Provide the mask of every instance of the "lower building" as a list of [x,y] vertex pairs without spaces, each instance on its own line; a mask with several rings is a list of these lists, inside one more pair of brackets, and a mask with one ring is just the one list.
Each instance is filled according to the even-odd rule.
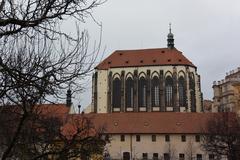
[[[85,116],[91,117],[96,127],[103,128],[104,132],[103,136],[108,142],[105,149],[105,154],[110,156],[113,159],[119,160],[121,159],[125,160],[140,159],[153,159],[164,160],[177,159],[182,160],[186,159],[207,160],[212,160],[217,157],[212,154],[205,151],[202,146],[202,135],[206,133],[208,123],[210,119],[219,113],[190,113],[158,112],[146,112],[144,113],[114,113],[92,114],[88,114]],[[222,159],[226,159],[223,156]]]

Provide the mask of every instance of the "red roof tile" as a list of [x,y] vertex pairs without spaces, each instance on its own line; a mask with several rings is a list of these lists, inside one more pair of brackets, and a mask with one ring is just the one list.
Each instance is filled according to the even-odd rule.
[[42,105],[38,105],[35,107],[34,108],[38,113],[45,114],[63,115],[65,115],[65,116],[69,113],[70,109],[70,107],[67,107],[66,104],[40,104]]
[[101,69],[103,70],[111,68],[124,67],[148,66],[171,65],[185,65],[189,66],[196,67],[193,63],[186,58],[182,53],[176,49],[160,48],[156,49],[151,49],[131,50],[118,50],[113,53],[99,64],[96,68],[97,69]]
[[[106,133],[115,134],[135,134],[133,133],[149,134],[153,133],[158,134],[192,134],[201,133],[205,130],[210,119],[222,116],[222,113],[183,113],[177,112],[179,113],[169,112],[146,112],[142,113],[117,113],[87,114],[83,115],[91,119],[96,128],[100,128],[105,127]],[[229,115],[234,119],[236,118],[236,114],[230,113]],[[78,114],[74,116],[79,116]]]

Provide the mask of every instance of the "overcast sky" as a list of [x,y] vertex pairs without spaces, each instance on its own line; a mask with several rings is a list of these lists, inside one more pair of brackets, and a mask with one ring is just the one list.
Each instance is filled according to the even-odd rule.
[[[166,37],[168,33],[168,25],[171,21],[175,40],[175,46],[178,50],[182,51],[184,55],[198,67],[198,72],[201,76],[202,92],[205,99],[213,99],[212,84],[213,81],[223,79],[227,72],[240,66],[240,0],[167,0],[108,0],[106,3],[93,10],[93,15],[97,21],[102,23],[102,47],[106,46],[104,58],[116,50],[125,49],[160,48],[166,47]],[[99,28],[92,20],[88,20],[86,24],[86,29],[88,29],[92,40],[97,40],[99,36]],[[89,84],[87,91],[76,97],[80,97],[80,103],[85,106],[91,103],[91,85]]]

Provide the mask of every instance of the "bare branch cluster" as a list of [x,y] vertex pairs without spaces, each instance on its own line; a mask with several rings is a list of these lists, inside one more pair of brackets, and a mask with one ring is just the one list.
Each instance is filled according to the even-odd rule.
[[[45,159],[50,155],[61,157],[58,159],[66,159],[69,155],[74,156],[80,156],[79,152],[93,149],[95,151],[101,150],[102,142],[98,139],[97,135],[87,137],[83,140],[82,133],[92,129],[92,127],[81,126],[71,139],[69,139],[61,135],[62,118],[45,116],[41,115],[35,106],[48,102],[56,102],[63,94],[70,85],[73,92],[81,91],[83,87],[79,82],[90,73],[100,48],[100,43],[93,48],[91,53],[88,48],[89,42],[89,37],[87,31],[79,31],[79,26],[76,26],[77,30],[74,37],[65,32],[61,29],[61,25],[64,20],[73,18],[78,22],[84,22],[85,18],[92,16],[92,9],[101,4],[101,0],[20,0],[16,1],[12,0],[2,0],[0,3],[0,156],[2,160],[9,159]],[[77,143],[81,147],[95,144],[93,148],[85,147],[88,149],[76,147]],[[56,148],[56,141],[59,141],[60,145]]]
[[[74,158],[79,157],[83,158],[89,157],[93,154],[101,154],[105,143],[100,137],[99,133],[89,119],[83,116],[77,118],[70,116],[64,118],[51,112],[46,113],[46,111],[43,112],[46,114],[39,114],[39,110],[35,110],[34,114],[32,114],[26,118],[21,130],[18,135],[18,140],[11,149],[13,151],[7,156],[13,159],[27,159],[32,160],[53,158],[57,160]],[[0,133],[1,137],[5,136],[7,138],[0,138],[0,149],[4,149],[4,147],[8,146],[12,141],[11,137],[15,134],[17,124],[13,123],[9,123],[9,125],[1,126],[6,123],[0,123],[1,129]],[[0,120],[0,122],[8,120],[13,120],[12,118],[6,118],[10,116],[13,117],[14,115],[14,120],[19,120],[21,119],[20,115],[15,112],[15,114],[6,109]]]
[[33,30],[42,34],[47,31],[49,36],[49,33],[56,33],[64,35],[68,37],[70,36],[60,30],[56,30],[57,26],[58,26],[60,21],[65,20],[69,18],[74,18],[80,22],[84,22],[85,17],[91,16],[92,10],[94,8],[101,4],[102,2],[98,0],[88,0],[90,1],[84,0],[20,0],[16,1],[12,0],[2,0],[0,3],[0,37],[5,36],[19,34],[23,34],[31,36],[30,32]]
[[207,125],[207,134],[203,135],[202,138],[202,147],[207,151],[212,154],[214,154],[216,158],[227,157],[227,159],[232,160],[239,159],[240,155],[240,127],[239,123],[235,114],[231,113],[222,113],[222,114],[214,118],[210,119]]

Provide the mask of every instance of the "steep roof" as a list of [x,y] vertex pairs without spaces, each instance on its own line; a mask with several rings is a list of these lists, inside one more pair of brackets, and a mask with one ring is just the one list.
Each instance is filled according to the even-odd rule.
[[[222,113],[191,113],[169,112],[143,112],[141,113],[111,113],[85,114],[84,116],[88,117],[93,123],[96,128],[100,128],[104,127],[106,133],[113,134],[132,134],[136,133],[141,134],[149,134],[153,133],[158,134],[194,134],[206,132],[208,123],[211,118],[218,118],[222,117]],[[230,118],[234,120],[236,119],[236,114],[232,113],[228,113]],[[79,116],[78,114],[74,116]]]
[[114,52],[108,57],[99,64],[96,68],[97,69],[105,70],[111,68],[124,67],[128,67],[149,66],[170,65],[184,65],[189,66],[196,67],[193,63],[186,58],[181,52],[174,48],[175,49],[163,48],[158,48],[154,49],[150,49],[132,50],[118,50]]

